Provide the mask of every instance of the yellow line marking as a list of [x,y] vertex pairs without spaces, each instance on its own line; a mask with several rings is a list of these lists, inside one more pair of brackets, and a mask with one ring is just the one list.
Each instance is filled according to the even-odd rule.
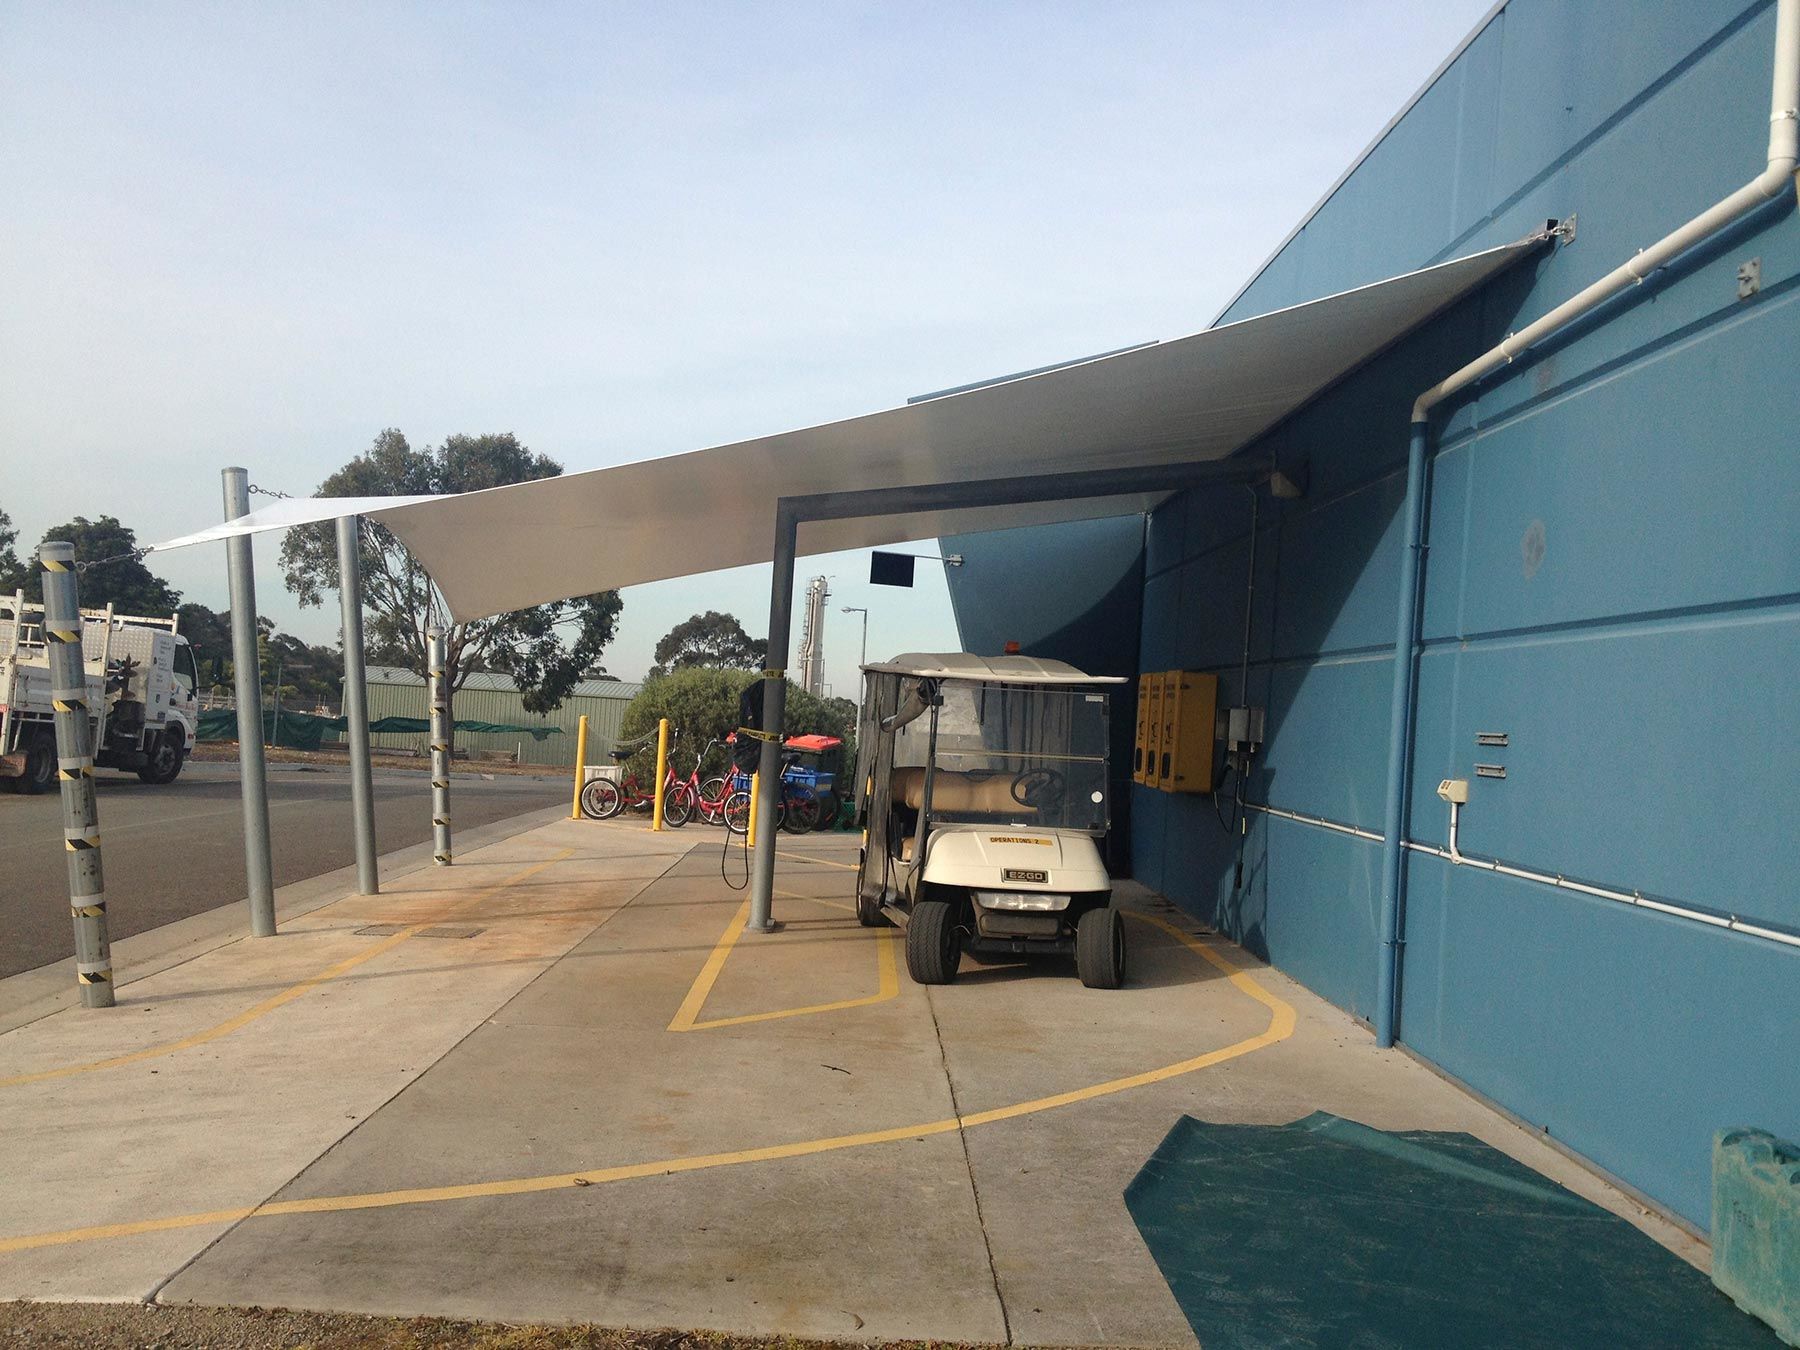
[[859,865],[840,862],[816,856],[789,852],[778,848],[776,852],[778,857],[855,871],[860,870]]
[[571,856],[575,851],[569,848],[453,905],[434,917],[416,922],[365,950],[332,965],[215,1026],[174,1041],[109,1058],[0,1079],[0,1089],[130,1065],[202,1045],[229,1034],[401,944],[423,930]]
[[785,1159],[937,1135],[1034,1114],[1168,1080],[1267,1048],[1293,1035],[1297,1017],[1294,1009],[1212,948],[1158,918],[1133,912],[1132,917],[1162,929],[1228,976],[1234,987],[1271,1010],[1269,1025],[1262,1033],[1189,1059],[1078,1089],[972,1114],[899,1127],[721,1153],[688,1156],[582,1171],[468,1184],[330,1196],[0,1239],[1,1253],[284,1215],[331,1213],[468,1199],[525,1195],[577,1185],[592,1185]]
[[[747,898],[739,907],[711,952],[667,1029],[672,1032],[705,1030],[869,1006],[896,998],[899,990],[896,950],[898,931],[883,930],[877,943],[879,980],[878,993],[869,996],[702,1021],[698,1018],[735,945],[744,932],[751,904]],[[847,909],[838,902],[777,890],[776,895]]]

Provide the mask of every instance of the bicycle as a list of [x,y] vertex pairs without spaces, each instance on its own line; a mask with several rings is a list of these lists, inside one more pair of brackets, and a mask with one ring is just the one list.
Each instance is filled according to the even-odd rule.
[[[775,804],[776,829],[798,834],[824,828],[836,817],[838,799],[830,786],[832,775],[797,767],[793,755],[785,755],[782,776],[782,789]],[[728,832],[740,834],[747,832],[750,796],[748,774],[734,773],[730,780],[733,790],[724,805],[723,819]],[[766,809],[766,801],[759,801],[758,810]]]
[[[648,810],[656,799],[634,774],[629,774],[620,782],[601,777],[590,781],[581,789],[580,804],[583,814],[593,819],[610,819],[628,809],[639,811]],[[661,787],[664,809],[664,824],[677,829],[684,826],[694,813],[694,803],[687,793],[687,781],[675,778],[672,766],[667,766]],[[610,755],[621,765],[630,759],[638,750],[613,750]]]
[[[722,776],[716,776],[702,781],[699,776],[700,768],[706,756],[720,742],[714,737],[696,755],[693,768],[686,779],[678,780],[675,790],[680,793],[687,807],[687,820],[697,816],[706,824],[719,824],[723,822],[725,802],[730,795],[726,779]],[[665,820],[668,809],[665,805]]]

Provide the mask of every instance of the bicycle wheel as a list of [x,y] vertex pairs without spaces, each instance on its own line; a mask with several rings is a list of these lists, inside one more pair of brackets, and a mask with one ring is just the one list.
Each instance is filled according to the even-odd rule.
[[812,793],[788,795],[784,794],[784,810],[778,823],[779,827],[795,834],[805,833],[817,829],[821,818],[821,804],[818,796]]
[[666,790],[663,807],[663,822],[665,826],[673,828],[683,827],[691,818],[694,812],[694,799],[691,788],[684,784],[676,784]]
[[819,809],[818,818],[813,828],[820,831],[830,830],[836,826],[842,803],[832,789],[824,789],[818,795],[818,803]]
[[721,810],[721,818],[728,831],[734,834],[743,834],[747,831],[750,803],[750,798],[748,792],[733,792],[728,796]]
[[585,784],[580,795],[580,807],[585,816],[595,819],[607,819],[617,814],[621,808],[622,796],[617,785],[607,779],[595,778]]
[[707,780],[700,785],[697,806],[698,814],[703,822],[715,825],[724,824],[724,806],[731,795],[728,780],[722,776],[716,776]]

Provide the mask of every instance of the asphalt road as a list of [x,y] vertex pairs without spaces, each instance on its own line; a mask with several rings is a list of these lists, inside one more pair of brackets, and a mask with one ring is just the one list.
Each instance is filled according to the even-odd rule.
[[[189,762],[176,782],[163,788],[142,784],[134,776],[103,770],[96,773],[110,935],[115,940],[245,898],[243,835],[236,765]],[[0,978],[72,955],[60,799],[55,792],[28,797],[0,791]],[[278,888],[354,863],[347,774],[342,769],[270,765],[269,790],[274,879]],[[456,828],[466,829],[569,801],[568,780],[502,776],[486,779],[458,774],[451,789]],[[377,770],[374,777],[377,847],[383,853],[430,838],[429,781],[425,772]]]

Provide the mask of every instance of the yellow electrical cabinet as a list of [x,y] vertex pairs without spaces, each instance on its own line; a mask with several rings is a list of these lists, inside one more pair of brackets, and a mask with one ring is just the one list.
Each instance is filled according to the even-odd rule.
[[1154,724],[1154,715],[1151,705],[1151,692],[1153,681],[1160,693],[1160,676],[1144,674],[1138,680],[1136,711],[1136,729],[1132,765],[1132,782],[1142,785],[1147,783],[1152,755],[1150,729]]
[[1170,792],[1209,793],[1213,790],[1217,732],[1216,728],[1218,676],[1202,672],[1170,671],[1144,674],[1139,677],[1136,735],[1133,757],[1133,782]]
[[1142,761],[1142,777],[1133,777],[1147,787],[1160,787],[1160,758],[1162,727],[1162,702],[1164,682],[1161,673],[1143,675],[1140,680],[1139,734],[1140,742],[1133,762]]
[[1162,698],[1162,742],[1159,765],[1161,771],[1158,786],[1164,791],[1204,793],[1213,792],[1218,678],[1210,673],[1176,671],[1165,674]]

